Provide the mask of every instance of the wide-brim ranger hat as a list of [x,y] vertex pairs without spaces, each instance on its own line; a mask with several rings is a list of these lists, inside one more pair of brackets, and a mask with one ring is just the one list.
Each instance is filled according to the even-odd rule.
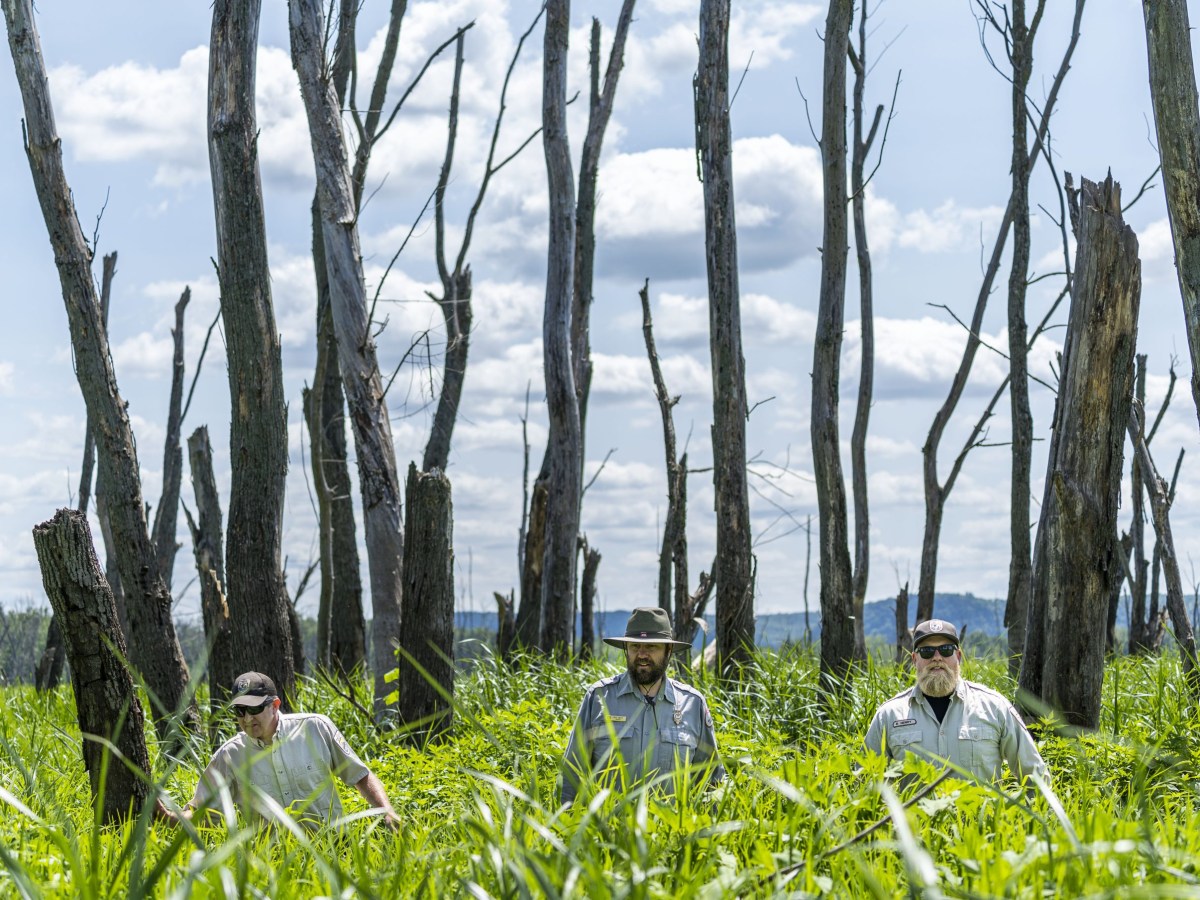
[[607,637],[603,639],[605,643],[615,647],[621,647],[630,643],[663,643],[675,648],[691,647],[686,642],[674,640],[669,616],[666,610],[658,607],[642,607],[633,610],[627,623],[625,634],[619,637]]
[[267,675],[257,672],[247,672],[235,678],[230,704],[255,707],[261,705],[266,699],[278,696],[278,692],[274,681]]
[[914,648],[922,641],[930,637],[938,637],[958,645],[961,643],[957,628],[950,622],[939,619],[930,619],[917,625],[913,632],[913,644]]

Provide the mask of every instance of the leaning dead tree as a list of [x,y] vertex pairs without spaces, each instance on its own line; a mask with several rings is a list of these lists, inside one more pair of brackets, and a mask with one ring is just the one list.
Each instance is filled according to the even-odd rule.
[[368,328],[368,312],[357,225],[357,210],[346,149],[343,139],[338,99],[325,58],[323,7],[319,0],[290,0],[289,9],[292,61],[298,74],[307,116],[316,170],[322,235],[330,287],[330,302],[339,359],[356,446],[373,612],[372,634],[375,716],[383,718],[390,688],[384,676],[393,668],[394,648],[400,636],[401,563],[404,549],[401,525],[401,499],[390,422],[373,339]]
[[1120,188],[1110,176],[1100,185],[1084,179],[1080,191],[1077,258],[1041,516],[1037,537],[1026,644],[1019,675],[1019,688],[1050,706],[1070,725],[1093,728],[1099,724],[1108,601],[1114,580],[1121,577],[1116,540],[1124,438],[1133,396],[1134,356],[1141,285],[1137,238],[1121,216]]
[[[1017,201],[1010,195],[985,270],[968,328],[968,335],[959,366],[953,378],[946,398],[936,414],[922,449],[925,504],[925,519],[915,621],[923,621],[933,616],[939,543],[945,507],[965,461],[966,451],[957,454],[943,482],[938,474],[938,454],[942,438],[965,388],[980,344],[984,315],[1001,266],[1008,237],[1016,213]],[[1079,38],[1085,0],[1075,0],[1074,16],[1068,43],[1037,119],[1035,134],[1028,156],[1030,174],[1039,155],[1043,154],[1052,115]],[[979,424],[972,436],[977,437],[983,426]]]
[[855,656],[855,628],[844,478],[841,464],[838,417],[840,360],[843,328],[848,244],[846,210],[846,59],[854,5],[853,0],[831,0],[825,28],[824,73],[821,149],[824,177],[824,225],[821,256],[822,273],[814,348],[810,426],[819,523],[819,556],[821,623],[820,656],[821,682],[828,690],[841,680]]
[[188,673],[171,618],[171,597],[160,573],[145,514],[136,450],[126,405],[119,393],[91,268],[93,252],[81,230],[62,163],[62,144],[57,134],[46,74],[30,0],[3,0],[10,49],[22,95],[25,114],[25,149],[57,266],[70,327],[77,379],[97,438],[100,477],[106,486],[107,509],[128,609],[128,644],[134,662],[152,695],[152,713],[159,736],[167,737],[177,714],[182,713],[185,724],[194,728],[198,720],[195,705],[187,693]]
[[143,710],[125,661],[127,647],[117,619],[113,596],[101,571],[84,513],[61,508],[52,519],[34,527],[33,537],[45,589],[56,617],[63,624],[80,731],[84,761],[94,805],[102,822],[110,823],[138,813],[151,796],[150,761],[145,741]]
[[226,339],[231,410],[230,441],[231,483],[227,525],[226,582],[231,650],[242,668],[266,671],[274,678],[288,704],[294,691],[295,667],[288,613],[289,601],[281,564],[283,511],[288,455],[280,341],[274,318],[258,157],[254,92],[261,0],[215,0],[213,11],[209,72],[208,136],[215,212],[221,309]]
[[570,351],[570,325],[575,247],[574,183],[566,123],[567,68],[570,15],[570,0],[547,0],[544,45],[542,132],[549,187],[548,259],[543,326],[543,351],[549,426],[547,442],[547,497],[544,530],[544,560],[541,582],[541,650],[561,656],[569,653],[573,643],[575,587],[581,492],[582,450],[579,410]]
[[1187,3],[1180,0],[1143,0],[1148,51],[1150,85],[1165,192],[1192,366],[1191,391],[1200,418],[1200,114]]
[[1179,650],[1184,678],[1194,702],[1200,701],[1200,670],[1197,666],[1196,642],[1183,595],[1182,582],[1169,519],[1169,512],[1172,494],[1165,481],[1158,474],[1149,450],[1147,437],[1144,432],[1143,409],[1135,403],[1130,410],[1129,434],[1143,472],[1143,482],[1151,505],[1152,519],[1167,587],[1167,605]]
[[191,297],[190,288],[185,287],[174,308],[175,325],[171,332],[173,343],[172,372],[163,460],[163,485],[151,532],[164,581],[170,590],[178,545],[176,535],[183,467],[181,442],[182,406],[184,375],[184,314]]
[[[719,672],[732,675],[749,661],[754,647],[754,579],[747,478],[745,429],[748,413],[742,345],[731,139],[728,48],[731,0],[701,0],[699,22],[699,63],[694,83],[697,149],[703,183],[713,405],[712,439],[716,520],[716,642]],[[845,40],[839,45],[844,57]]]

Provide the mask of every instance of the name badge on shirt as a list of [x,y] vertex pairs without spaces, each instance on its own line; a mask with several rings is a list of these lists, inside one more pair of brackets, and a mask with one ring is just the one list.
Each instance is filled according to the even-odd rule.
[[895,728],[916,725],[918,721],[914,718],[895,720],[890,727]]
[[611,715],[610,720],[615,723],[623,722],[627,722],[627,717],[623,716]]

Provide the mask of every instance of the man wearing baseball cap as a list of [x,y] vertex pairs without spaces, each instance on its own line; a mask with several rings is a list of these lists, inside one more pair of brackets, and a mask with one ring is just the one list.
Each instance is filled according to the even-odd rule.
[[263,673],[246,672],[235,680],[228,709],[240,731],[217,750],[201,777],[183,815],[190,820],[197,810],[217,809],[230,817],[225,797],[232,801],[245,820],[262,826],[277,820],[280,807],[308,828],[335,822],[342,817],[342,805],[332,781],[334,776],[355,787],[372,808],[380,809],[385,825],[395,830],[399,822],[379,779],[361,761],[329,718],[321,714],[280,713],[280,698],[273,679]]
[[1031,774],[1046,775],[1046,767],[1018,712],[1004,696],[982,685],[960,678],[962,655],[958,630],[949,622],[933,618],[918,625],[913,633],[914,647],[911,657],[916,670],[917,684],[897,694],[878,709],[868,729],[865,741],[867,749],[899,761],[909,752],[932,760],[947,760],[983,781],[997,782],[1000,778],[1002,760],[1019,780]]
[[561,802],[571,803],[590,772],[626,788],[653,776],[664,775],[659,783],[668,795],[674,793],[673,771],[690,768],[714,786],[722,780],[725,772],[718,759],[712,717],[703,696],[692,687],[665,675],[672,650],[690,648],[688,644],[674,640],[667,611],[655,607],[633,609],[623,636],[605,638],[605,643],[624,650],[627,671],[591,684],[584,698],[564,754]]

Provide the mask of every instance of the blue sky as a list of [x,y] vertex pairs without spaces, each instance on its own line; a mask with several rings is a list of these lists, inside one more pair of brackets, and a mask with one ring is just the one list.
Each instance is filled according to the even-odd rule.
[[[869,192],[869,225],[876,274],[876,395],[868,453],[872,515],[871,600],[918,576],[923,511],[920,446],[957,365],[964,334],[938,304],[968,318],[1008,190],[1009,88],[981,51],[972,3],[887,1],[872,18],[870,104],[889,101],[898,71],[902,81],[883,159]],[[682,395],[675,426],[697,470],[709,466],[711,409],[700,187],[695,177],[691,93],[698,5],[694,0],[639,0],[601,170],[593,340],[596,367],[587,441],[589,474],[614,451],[584,501],[583,528],[601,553],[600,602],[610,609],[651,603],[665,490],[661,427],[641,337],[637,291],[648,277],[668,389]],[[42,4],[38,20],[69,177],[85,233],[99,232],[99,252],[120,252],[110,327],[118,380],[133,417],[148,502],[159,494],[173,303],[186,284],[193,290],[186,335],[189,379],[216,304],[214,224],[204,131],[209,4],[73,3]],[[747,70],[732,112],[747,388],[754,409],[749,428],[760,611],[802,610],[806,538],[790,524],[816,512],[808,435],[809,377],[819,277],[822,167],[800,92],[819,131],[823,8],[815,4],[750,0],[736,4],[731,55],[735,82]],[[489,609],[491,592],[514,586],[521,501],[521,425],[526,385],[531,384],[530,435],[535,469],[546,439],[540,377],[546,205],[544,165],[538,140],[493,182],[472,243],[476,319],[463,408],[452,451],[458,584],[462,608]],[[0,78],[0,159],[4,161],[2,238],[10,281],[0,356],[0,605],[44,604],[30,529],[74,500],[85,426],[57,277],[20,142],[20,99],[10,64]],[[288,49],[285,4],[263,4],[257,93],[260,147],[277,323],[283,342],[291,444],[285,547],[292,586],[316,550],[299,392],[312,373],[314,302],[308,228],[313,164]],[[1093,0],[1052,128],[1058,169],[1099,180],[1109,168],[1131,198],[1156,165],[1141,15],[1136,4]],[[537,7],[527,0],[413,1],[403,29],[393,99],[433,48],[469,20],[464,99],[449,218],[455,243],[476,187],[504,68]],[[360,229],[370,290],[430,195],[444,148],[450,59],[434,66],[374,155]],[[1180,385],[1155,446],[1163,468],[1196,443],[1197,420],[1187,389],[1187,348],[1160,183],[1127,214],[1140,240],[1144,279],[1139,344],[1149,354],[1151,403],[1163,394],[1170,358],[1179,358]],[[948,504],[938,588],[1003,597],[1007,578],[1008,460],[1003,446],[974,451]],[[431,222],[422,222],[380,293],[380,363],[389,370],[426,328],[437,353],[440,315],[423,293],[436,285]],[[209,349],[184,431],[210,426],[221,485],[228,486],[228,394],[220,336]],[[388,394],[400,468],[420,455],[432,415],[429,371],[405,369]],[[539,125],[541,31],[528,44],[514,76],[501,146],[512,149]],[[1003,374],[1004,359],[984,351],[943,446],[943,472]],[[691,476],[689,530],[693,573],[710,564],[713,546],[711,475]],[[1070,4],[1055,1],[1041,30],[1031,94],[1042,99],[1066,40]],[[851,258],[843,367],[843,445],[848,449],[858,368],[857,276]],[[1198,535],[1196,464],[1186,458],[1173,522],[1186,577]],[[586,93],[586,28],[595,13],[610,37],[618,3],[577,3],[573,10],[571,82]],[[386,3],[366,3],[359,38],[361,79],[374,71]],[[1057,226],[1037,210],[1033,258],[1038,274],[1062,269]],[[1053,398],[1035,386],[1035,517]],[[174,581],[181,616],[197,610],[189,553],[181,551]],[[1033,371],[1044,377],[1061,342],[1061,326],[1034,348]],[[1002,294],[994,299],[983,330],[997,348],[1006,345]],[[1060,283],[1051,277],[1030,289],[1030,320],[1038,319]],[[1008,436],[1007,399],[990,425],[989,441],[1002,445]],[[1044,167],[1033,187],[1035,202],[1058,209]],[[576,161],[586,113],[578,103],[570,115]],[[819,575],[814,557],[808,595],[815,608]]]

